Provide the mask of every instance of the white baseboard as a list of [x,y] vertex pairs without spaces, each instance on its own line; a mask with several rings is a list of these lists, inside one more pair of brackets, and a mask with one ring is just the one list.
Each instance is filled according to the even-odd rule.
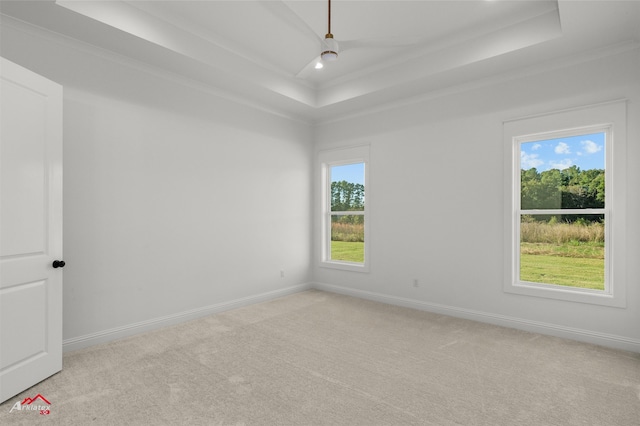
[[614,335],[535,321],[455,307],[367,291],[329,284],[316,282],[311,286],[315,289],[342,294],[383,303],[421,310],[461,318],[548,335],[619,349],[631,351],[640,353],[640,340]]
[[67,352],[84,348],[98,344],[105,343],[149,331],[229,310],[253,304],[267,301],[313,288],[311,282],[297,285],[260,294],[224,302],[162,317],[110,329],[73,338],[63,340],[63,351]]

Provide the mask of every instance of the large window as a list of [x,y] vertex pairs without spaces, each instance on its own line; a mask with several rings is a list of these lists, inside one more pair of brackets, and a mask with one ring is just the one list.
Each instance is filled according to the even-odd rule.
[[358,271],[368,271],[368,245],[367,196],[366,191],[368,168],[368,146],[339,150],[325,151],[320,154],[322,174],[322,265],[330,267]]
[[624,242],[624,156],[624,103],[620,102],[524,119],[505,123],[505,140],[511,160],[509,164],[506,231],[507,245],[510,254],[505,276],[505,290],[509,292],[583,302],[619,306],[624,306],[623,246]]
[[611,134],[610,126],[594,128],[555,132],[539,135],[532,135],[514,138],[515,148],[518,152],[520,177],[518,186],[520,194],[517,214],[519,218],[518,235],[519,247],[517,259],[518,278],[520,282],[564,286],[573,288],[605,291],[608,283],[606,255],[609,218],[606,200],[607,184],[605,158],[606,146]]

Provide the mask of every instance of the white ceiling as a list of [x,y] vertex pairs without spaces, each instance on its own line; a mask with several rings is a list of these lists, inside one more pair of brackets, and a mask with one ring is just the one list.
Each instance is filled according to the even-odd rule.
[[640,1],[494,0],[332,1],[331,31],[340,45],[338,61],[327,63],[322,70],[312,69],[321,50],[320,42],[327,30],[327,1],[313,0],[214,1],[58,0],[13,2],[2,0],[0,11],[5,15],[152,65],[224,94],[306,121],[319,122],[449,86],[555,60],[609,46],[640,43]]

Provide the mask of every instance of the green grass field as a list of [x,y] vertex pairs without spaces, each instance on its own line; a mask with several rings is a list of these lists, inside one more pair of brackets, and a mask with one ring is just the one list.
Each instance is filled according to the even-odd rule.
[[364,242],[358,242],[331,241],[331,259],[341,261],[355,262],[364,263]]
[[[604,290],[604,242],[586,242],[571,241],[562,243],[535,243],[521,242],[520,280],[525,281],[600,290]],[[364,263],[364,242],[336,241],[331,241],[331,260]]]
[[521,243],[520,279],[526,281],[600,290],[604,290],[604,248],[602,243],[574,243],[560,244],[532,243]]

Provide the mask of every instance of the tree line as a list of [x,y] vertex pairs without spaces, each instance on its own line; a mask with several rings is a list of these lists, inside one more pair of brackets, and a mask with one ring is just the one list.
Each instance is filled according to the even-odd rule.
[[[365,189],[363,184],[348,182],[344,181],[335,181],[331,183],[331,211],[364,211]],[[333,222],[360,224],[363,223],[364,216],[358,215],[348,215],[350,216],[332,217]]]
[[364,202],[365,190],[364,185],[355,183],[348,182],[343,180],[344,181],[335,181],[331,183],[331,211],[360,211],[364,209]]
[[[605,171],[601,169],[582,170],[574,165],[563,170],[553,169],[540,172],[535,168],[521,171],[521,209],[525,210],[540,209],[570,209],[603,208],[605,199]],[[365,189],[364,185],[343,180],[331,182],[331,211],[364,211]],[[359,220],[361,216],[341,217],[340,222]],[[574,215],[564,215],[563,220],[571,223],[578,217]]]
[[[563,170],[553,169],[541,172],[534,168],[526,170],[521,170],[521,208],[525,210],[530,209],[570,209],[603,208],[605,200],[605,171],[600,169],[581,170],[575,165]],[[562,220],[572,222],[576,219],[575,215],[565,215]]]

